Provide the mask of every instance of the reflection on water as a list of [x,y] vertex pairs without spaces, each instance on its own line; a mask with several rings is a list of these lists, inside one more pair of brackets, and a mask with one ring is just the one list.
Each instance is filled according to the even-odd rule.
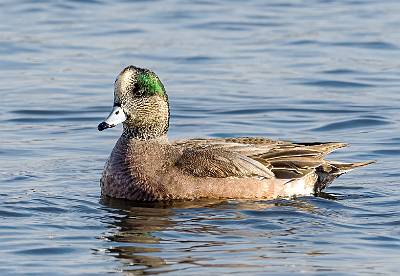
[[116,203],[109,200],[105,205],[115,208],[122,208],[126,216],[115,222],[115,227],[118,231],[107,237],[110,241],[117,242],[121,246],[116,246],[108,249],[109,253],[122,261],[125,266],[124,270],[129,270],[129,267],[134,266],[139,270],[145,270],[145,268],[158,268],[166,265],[166,262],[163,258],[143,255],[143,253],[160,252],[160,249],[152,247],[146,247],[147,244],[156,244],[160,243],[160,239],[155,236],[154,233],[165,230],[173,224],[170,218],[172,211],[164,208],[134,207],[128,207],[130,203],[126,203],[125,208],[123,203]]
[[[145,270],[151,268],[160,268],[167,265],[166,260],[160,257],[145,256],[140,254],[152,252],[161,252],[161,248],[145,246],[151,244],[153,245],[168,242],[160,239],[157,235],[158,232],[165,232],[177,226],[178,222],[174,221],[175,211],[171,208],[202,208],[211,206],[219,203],[215,202],[192,202],[188,201],[163,203],[151,203],[147,204],[141,203],[133,203],[125,200],[121,200],[103,197],[101,203],[108,207],[123,211],[124,216],[119,220],[115,221],[115,228],[119,230],[106,237],[111,241],[117,242],[124,245],[113,247],[107,250],[124,263],[124,271],[132,270],[136,272]],[[190,263],[188,260],[182,263]]]
[[[237,201],[208,200],[198,201],[183,201],[163,203],[135,203],[127,201],[103,197],[101,203],[108,207],[118,211],[122,216],[115,220],[112,227],[114,231],[105,237],[116,245],[106,249],[108,253],[121,261],[123,271],[133,273],[133,275],[176,271],[184,271],[189,267],[210,267],[230,269],[234,271],[238,269],[262,269],[265,264],[250,263],[243,259],[237,258],[231,259],[230,255],[242,254],[247,255],[255,254],[260,261],[271,258],[266,256],[258,256],[258,252],[264,250],[271,250],[262,244],[250,242],[246,239],[267,239],[280,237],[288,240],[299,231],[298,226],[284,227],[283,224],[292,224],[283,218],[293,217],[293,221],[309,218],[319,214],[318,209],[311,203],[301,199],[293,200],[251,201],[247,200]],[[291,252],[296,252],[296,248],[289,244],[282,242],[274,251],[279,254]],[[325,255],[330,253],[312,250],[305,253],[309,256]],[[250,228],[253,223],[257,224],[255,231]],[[268,222],[268,218],[273,218],[272,222]],[[207,251],[213,254],[208,256]],[[197,256],[200,251],[202,256]]]

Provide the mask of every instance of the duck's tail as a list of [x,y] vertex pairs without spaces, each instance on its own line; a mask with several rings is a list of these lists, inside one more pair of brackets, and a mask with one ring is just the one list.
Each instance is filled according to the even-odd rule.
[[358,162],[350,163],[345,163],[333,161],[328,161],[328,163],[316,168],[316,172],[318,177],[314,187],[314,194],[318,195],[322,191],[336,178],[343,174],[344,174],[356,168],[366,166],[370,164],[377,162],[375,161]]
[[354,169],[354,168],[366,166],[373,163],[375,163],[377,162],[373,160],[369,160],[371,161],[361,162],[348,163],[336,162],[334,161],[330,162],[330,165],[334,166],[339,170],[338,173],[340,175],[344,173],[346,173]]

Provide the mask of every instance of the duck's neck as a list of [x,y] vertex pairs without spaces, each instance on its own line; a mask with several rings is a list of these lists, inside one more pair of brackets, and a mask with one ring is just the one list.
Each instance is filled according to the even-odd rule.
[[167,131],[161,131],[157,129],[155,130],[151,128],[128,127],[124,125],[123,130],[122,137],[129,139],[146,141],[149,140],[161,140],[159,141],[167,140]]

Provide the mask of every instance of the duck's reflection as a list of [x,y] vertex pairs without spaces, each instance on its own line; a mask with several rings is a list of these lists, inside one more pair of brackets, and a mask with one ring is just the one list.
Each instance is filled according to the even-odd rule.
[[[100,202],[106,206],[117,210],[119,215],[115,220],[113,228],[118,230],[106,237],[111,241],[121,244],[108,249],[108,252],[121,260],[126,267],[134,268],[135,273],[151,268],[159,268],[168,264],[163,258],[154,256],[156,253],[161,251],[157,246],[153,246],[167,241],[161,239],[158,234],[159,232],[174,228],[179,220],[174,219],[175,214],[174,209],[182,209],[208,207],[212,207],[222,203],[225,201],[182,201],[159,203],[138,203],[130,201],[103,197]],[[143,254],[147,253],[155,253],[151,256]],[[129,273],[129,268],[123,270]]]
[[[131,272],[135,274],[146,273],[150,268],[153,273],[171,271],[173,265],[183,266],[192,265],[203,265],[208,262],[203,255],[196,257],[198,251],[226,247],[232,249],[229,243],[229,237],[249,238],[256,233],[246,227],[243,222],[254,216],[253,211],[269,212],[270,208],[282,206],[312,213],[316,211],[314,205],[302,200],[247,201],[206,200],[202,201],[181,201],[165,203],[154,203],[148,204],[108,198],[102,198],[101,203],[110,208],[118,214],[115,218],[112,227],[113,231],[106,237],[115,244],[108,249],[109,253],[119,259],[123,264],[125,274]],[[296,227],[291,227],[278,231],[270,231],[266,229],[255,234],[267,237],[293,235],[296,231]]]

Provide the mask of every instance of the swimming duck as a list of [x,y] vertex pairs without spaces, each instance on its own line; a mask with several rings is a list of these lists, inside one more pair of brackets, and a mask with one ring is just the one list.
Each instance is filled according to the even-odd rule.
[[191,200],[203,198],[228,199],[268,199],[307,195],[317,195],[337,177],[357,167],[368,165],[373,162],[344,163],[325,160],[325,156],[334,150],[347,146],[343,143],[293,143],[258,137],[222,138],[210,139],[193,139],[170,142],[167,137],[170,114],[168,98],[164,85],[153,71],[129,65],[118,76],[115,82],[113,109],[105,121],[98,125],[99,131],[114,127],[118,124],[123,123],[123,132],[116,144],[106,164],[100,181],[102,194],[109,197],[140,201],[161,201],[179,199],[187,199]]

